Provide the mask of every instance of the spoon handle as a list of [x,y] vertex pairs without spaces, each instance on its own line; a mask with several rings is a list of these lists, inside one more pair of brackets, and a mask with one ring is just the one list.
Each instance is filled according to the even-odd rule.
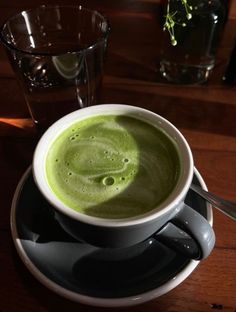
[[236,221],[236,204],[227,200],[221,198],[209,192],[204,190],[200,187],[194,184],[192,184],[190,188],[195,192],[205,199],[210,203],[216,208],[231,218]]

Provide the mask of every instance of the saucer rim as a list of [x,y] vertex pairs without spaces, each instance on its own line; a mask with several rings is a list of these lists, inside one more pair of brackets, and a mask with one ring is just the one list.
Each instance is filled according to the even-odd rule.
[[[115,298],[103,298],[84,295],[67,289],[54,282],[39,270],[29,258],[23,246],[19,237],[16,222],[16,212],[19,195],[24,185],[24,183],[32,170],[32,166],[29,166],[22,176],[17,186],[12,200],[10,216],[10,224],[12,237],[15,247],[20,258],[31,274],[43,285],[55,293],[63,297],[72,301],[92,306],[101,307],[126,307],[144,303],[159,297],[167,293],[176,287],[186,279],[194,270],[198,265],[200,261],[192,260],[175,276],[160,286],[156,288],[140,294],[125,297]],[[198,170],[194,166],[194,174],[204,190],[208,190],[206,184]],[[212,206],[208,203],[206,203],[207,213],[207,219],[211,226],[213,225],[213,215]]]

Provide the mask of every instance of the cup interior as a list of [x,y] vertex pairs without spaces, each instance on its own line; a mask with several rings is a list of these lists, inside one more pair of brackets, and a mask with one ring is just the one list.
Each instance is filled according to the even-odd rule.
[[[39,189],[48,201],[57,209],[61,212],[76,220],[85,221],[83,222],[104,226],[114,226],[135,224],[144,222],[163,214],[177,206],[183,201],[191,183],[193,175],[193,160],[190,148],[186,140],[178,129],[168,121],[162,117],[150,111],[144,109],[132,106],[119,104],[104,104],[85,108],[71,113],[70,113],[53,124],[44,134],[41,138],[35,150],[33,161],[33,173],[35,181]],[[140,120],[162,129],[173,139],[177,145],[179,151],[180,165],[180,175],[176,185],[170,194],[160,205],[158,209],[154,209],[147,213],[130,218],[118,219],[105,219],[95,217],[78,212],[68,207],[58,199],[49,186],[47,181],[45,169],[46,157],[51,145],[62,132],[73,124],[89,117],[101,115],[126,115]]]

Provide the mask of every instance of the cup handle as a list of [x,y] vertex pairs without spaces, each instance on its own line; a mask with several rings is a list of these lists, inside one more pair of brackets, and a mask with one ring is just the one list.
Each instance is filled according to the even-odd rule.
[[190,259],[199,260],[206,258],[211,252],[215,244],[215,235],[214,231],[208,221],[201,215],[193,209],[185,204],[183,206],[174,218],[167,223],[161,230],[155,233],[154,237],[159,241],[174,250],[185,255]]

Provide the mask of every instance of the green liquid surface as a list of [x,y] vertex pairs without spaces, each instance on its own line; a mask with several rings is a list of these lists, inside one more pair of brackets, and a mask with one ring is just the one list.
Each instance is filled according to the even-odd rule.
[[75,210],[85,214],[103,218],[110,218],[114,219],[131,217],[145,213],[155,208],[167,198],[177,183],[180,173],[180,163],[178,151],[173,140],[163,131],[147,123],[132,117],[125,116],[101,115],[86,119],[72,125],[59,135],[50,147],[46,160],[46,172],[49,185],[57,197],[65,204]]

